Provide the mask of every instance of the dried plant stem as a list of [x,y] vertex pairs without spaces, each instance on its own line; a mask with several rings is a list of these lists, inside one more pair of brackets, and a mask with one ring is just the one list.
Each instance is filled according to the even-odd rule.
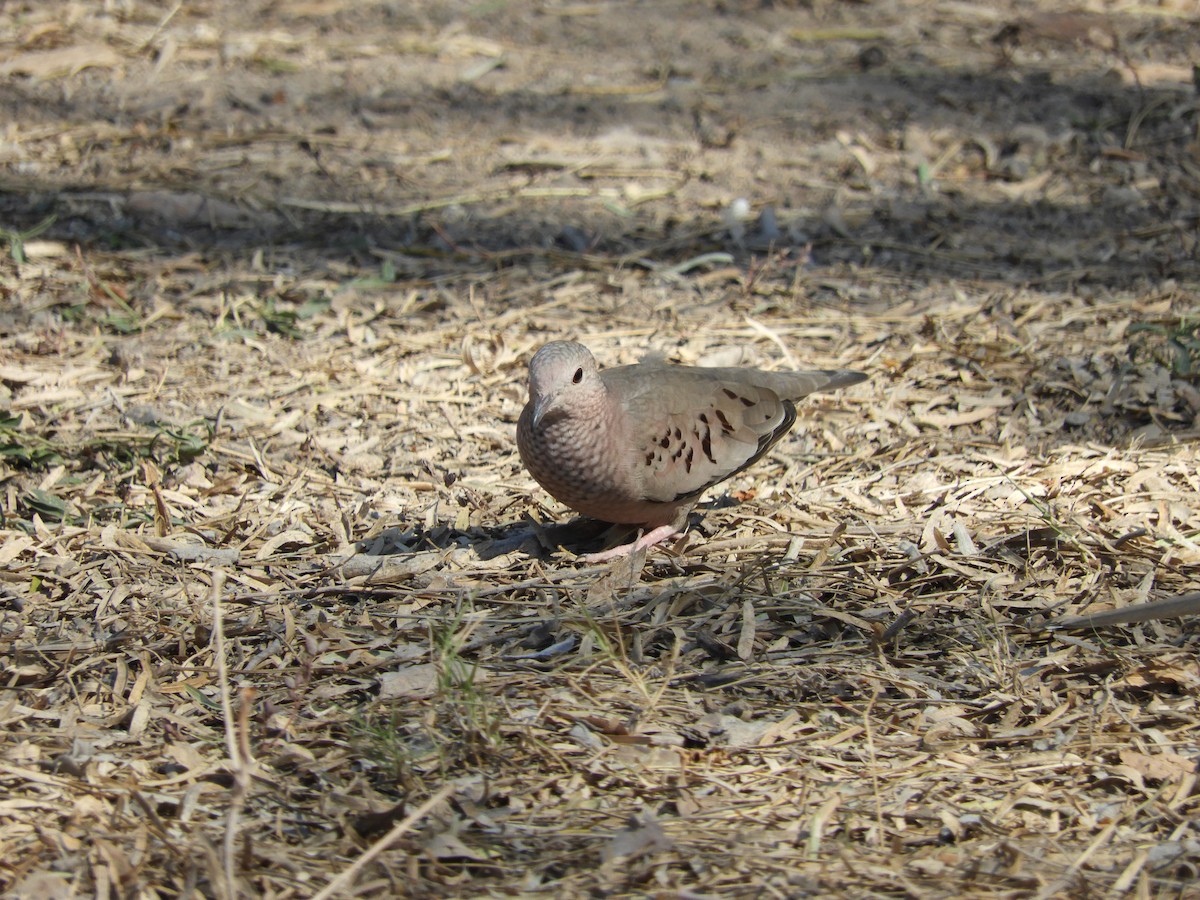
[[225,578],[224,572],[218,570],[213,573],[210,595],[213,623],[211,640],[215,659],[224,725],[226,750],[234,781],[230,795],[225,827],[222,858],[225,895],[232,900],[240,895],[236,881],[235,850],[242,812],[249,794],[253,766],[249,743],[249,702],[252,696],[252,689],[243,689],[235,711],[229,673],[223,619],[222,596]]
[[456,789],[453,783],[445,785],[418,806],[377,841],[320,891],[311,900],[329,900],[339,891],[348,887],[359,872],[388,848],[400,837],[412,829],[421,819],[449,796]]

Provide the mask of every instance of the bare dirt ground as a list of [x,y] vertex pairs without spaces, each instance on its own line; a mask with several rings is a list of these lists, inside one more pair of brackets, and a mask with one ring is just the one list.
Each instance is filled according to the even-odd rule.
[[[0,471],[3,526],[0,638],[0,889],[14,897],[765,896],[1009,897],[1200,896],[1200,668],[1194,615],[1064,631],[1054,621],[1186,594],[1200,584],[1200,509],[1195,416],[1200,407],[1200,168],[1197,3],[613,2],[0,2]],[[860,368],[869,382],[806,404],[793,436],[703,504],[687,536],[643,560],[590,568],[556,545],[568,515],[520,470],[512,437],[531,351],[560,336],[583,339],[607,366],[657,351],[678,362]]]

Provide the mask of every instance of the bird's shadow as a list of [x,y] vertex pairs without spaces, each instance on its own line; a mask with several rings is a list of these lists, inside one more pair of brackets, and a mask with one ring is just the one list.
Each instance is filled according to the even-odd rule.
[[358,555],[378,557],[409,555],[433,551],[469,549],[481,560],[490,560],[511,554],[518,554],[531,558],[543,558],[565,549],[576,555],[603,549],[634,533],[634,529],[580,517],[561,524],[539,524],[526,520],[490,527],[471,528],[464,531],[447,524],[439,524],[429,528],[418,526],[388,528],[370,537],[355,542],[355,549]]
[[[355,542],[356,553],[362,556],[388,557],[460,549],[472,550],[480,560],[491,560],[511,554],[519,554],[531,559],[542,559],[566,552],[576,557],[605,550],[635,540],[641,531],[637,526],[613,524],[581,516],[562,523],[543,524],[527,519],[490,527],[482,526],[461,530],[448,523],[439,523],[427,528],[421,525],[395,526]],[[705,500],[690,514],[686,531],[702,530],[707,513],[739,505],[738,501],[726,493]]]

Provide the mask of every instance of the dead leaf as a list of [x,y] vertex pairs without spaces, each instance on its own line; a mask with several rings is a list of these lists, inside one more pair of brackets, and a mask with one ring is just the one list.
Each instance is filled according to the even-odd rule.
[[72,887],[71,880],[56,872],[33,872],[26,876],[12,889],[15,900],[57,900],[61,898],[75,896],[75,892]]
[[755,636],[755,613],[752,601],[747,599],[743,604],[742,611],[742,623],[737,644],[737,656],[744,661],[750,660],[753,656]]
[[457,834],[451,831],[445,831],[433,836],[425,845],[425,850],[428,855],[437,860],[463,860],[482,861],[489,858],[485,855],[465,844]]
[[622,859],[634,859],[653,853],[671,849],[674,845],[651,813],[647,810],[642,813],[639,821],[632,822],[630,827],[616,833],[602,850],[602,860],[607,864]]
[[268,225],[276,219],[271,214],[242,207],[227,201],[194,193],[162,191],[142,191],[131,194],[126,201],[126,210],[135,217],[153,219],[177,225],[197,225],[215,228],[238,228]]
[[775,728],[774,723],[765,719],[746,721],[733,716],[714,713],[702,717],[697,724],[708,729],[711,742],[714,746],[743,747],[758,746],[765,736]]
[[290,529],[282,532],[264,543],[255,555],[256,561],[263,561],[275,555],[277,551],[285,547],[292,549],[307,547],[314,540],[311,533],[302,529]]
[[382,673],[379,678],[380,688],[379,701],[407,698],[421,699],[430,697],[436,692],[439,682],[439,667],[433,663],[422,663],[391,672]]
[[106,44],[79,44],[50,50],[24,52],[0,63],[0,77],[16,74],[23,74],[35,78],[43,79],[73,75],[87,68],[111,68],[122,64],[123,58]]
[[1124,765],[1135,770],[1146,778],[1170,782],[1176,782],[1186,776],[1197,773],[1198,769],[1196,761],[1169,751],[1153,754],[1147,754],[1132,750],[1126,749],[1119,752],[1119,757]]
[[1166,685],[1176,685],[1194,690],[1200,683],[1200,662],[1193,657],[1178,657],[1173,659],[1155,660],[1130,672],[1123,680],[1124,684],[1133,687],[1146,687]]

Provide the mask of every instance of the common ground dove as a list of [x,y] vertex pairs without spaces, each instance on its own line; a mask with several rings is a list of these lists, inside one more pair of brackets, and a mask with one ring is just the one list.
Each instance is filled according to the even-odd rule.
[[751,369],[687,367],[652,361],[600,371],[591,352],[578,342],[556,341],[544,345],[530,361],[529,400],[518,419],[517,438],[521,460],[538,483],[557,499],[580,513],[605,522],[639,526],[645,531],[637,542],[589,557],[593,561],[619,557],[659,542],[680,531],[702,492],[751,465],[785,434],[796,420],[795,402],[813,392],[844,387],[864,381],[866,374],[847,370],[772,372]]

